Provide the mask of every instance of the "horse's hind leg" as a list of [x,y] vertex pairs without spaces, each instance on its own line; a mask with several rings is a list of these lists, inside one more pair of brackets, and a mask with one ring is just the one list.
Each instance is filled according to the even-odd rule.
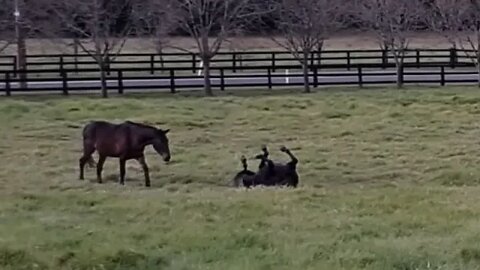
[[79,178],[80,180],[84,180],[84,168],[87,163],[93,163],[94,165],[94,162],[92,158],[92,154],[95,152],[95,148],[93,144],[87,141],[84,141],[83,154],[83,155],[79,160],[79,164],[80,174]]
[[97,166],[97,179],[98,183],[102,183],[102,174],[103,166],[106,160],[106,157],[100,154],[99,159]]
[[298,163],[298,160],[291,152],[287,147],[283,146],[281,149],[281,151],[287,154],[291,159],[292,160],[288,163],[290,167],[294,169]]

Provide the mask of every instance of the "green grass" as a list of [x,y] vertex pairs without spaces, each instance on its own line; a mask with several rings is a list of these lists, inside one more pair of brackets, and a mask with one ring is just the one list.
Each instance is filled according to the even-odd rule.
[[[480,206],[479,137],[480,93],[477,88],[421,89],[396,90],[392,89],[342,90],[337,88],[307,95],[291,91],[236,94],[228,93],[212,98],[203,98],[193,94],[171,95],[134,95],[103,100],[91,97],[54,97],[0,98],[0,269],[219,269],[372,269],[377,270],[480,269]],[[108,159],[104,173],[107,183],[96,185],[93,169],[87,170],[87,181],[78,181],[77,161],[81,151],[81,126],[94,118],[119,122],[127,119],[152,123],[172,129],[170,136],[173,163],[165,166],[149,147],[147,160],[151,168],[153,188],[143,188],[143,173],[136,162],[128,162],[126,187],[117,186],[118,165],[115,159]],[[257,154],[262,143],[269,144],[274,160],[288,160],[277,149],[285,143],[299,156],[300,189],[260,188],[248,191],[228,187],[229,181],[240,168],[239,156]]]

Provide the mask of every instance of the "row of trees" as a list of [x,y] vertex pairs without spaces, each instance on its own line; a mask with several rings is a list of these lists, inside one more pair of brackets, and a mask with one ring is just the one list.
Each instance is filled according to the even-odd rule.
[[472,61],[478,67],[480,87],[480,0],[264,0],[144,0],[0,0],[0,51],[13,43],[17,43],[19,54],[19,68],[23,70],[25,50],[24,41],[27,36],[39,36],[51,38],[57,43],[67,34],[73,36],[73,45],[91,56],[98,64],[102,87],[102,96],[107,97],[106,76],[106,63],[121,51],[127,39],[131,37],[139,37],[151,39],[160,53],[167,46],[177,48],[169,42],[172,32],[180,29],[195,41],[196,48],[189,52],[197,54],[203,62],[203,71],[205,82],[205,95],[213,95],[210,80],[210,63],[228,39],[241,33],[245,29],[274,23],[277,27],[277,31],[269,36],[278,44],[289,51],[303,66],[306,93],[310,91],[308,77],[310,70],[308,58],[313,52],[320,53],[324,44],[333,34],[354,24],[375,33],[380,47],[387,50],[394,56],[398,75],[398,87],[402,86],[403,59],[409,44],[409,33],[426,28],[438,32],[456,48],[469,49]]

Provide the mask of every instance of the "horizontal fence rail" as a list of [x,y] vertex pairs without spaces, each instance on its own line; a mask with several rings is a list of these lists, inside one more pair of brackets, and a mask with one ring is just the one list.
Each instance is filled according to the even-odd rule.
[[[36,93],[43,92],[67,94],[82,91],[96,91],[100,88],[99,67],[92,57],[84,54],[75,55],[61,54],[27,56],[26,70],[18,70],[16,56],[0,56],[0,92],[8,96],[14,93]],[[204,87],[201,61],[197,55],[186,53],[166,53],[161,55],[155,54],[126,54],[112,55],[105,68],[108,79],[108,88],[121,94],[126,91],[145,90],[154,90],[175,92],[182,89],[200,89]],[[212,60],[211,75],[212,86],[220,89],[250,87],[264,87],[269,88],[285,86],[302,86],[304,82],[301,64],[287,51],[254,51],[252,52],[221,52]],[[309,61],[309,84],[314,87],[333,85],[359,85],[391,84],[397,81],[394,58],[390,51],[378,50],[329,50],[311,53]],[[472,51],[449,49],[414,49],[405,51],[402,81],[406,84],[431,84],[444,85],[448,83],[474,83],[478,81],[478,74],[470,57]]]
[[[161,68],[181,68],[195,73],[202,64],[200,57],[196,54],[186,53],[165,53],[161,54],[143,53],[134,54],[130,53],[123,53],[115,55],[110,55],[106,65],[109,69],[142,68],[153,74]],[[311,66],[315,65],[324,68],[353,69],[360,65],[374,65],[379,68],[386,69],[394,63],[394,56],[390,51],[380,50],[326,50],[324,51],[311,53],[309,60]],[[214,67],[230,68],[232,72],[243,71],[251,67],[270,66],[274,71],[282,66],[293,65],[299,65],[298,60],[294,58],[292,54],[286,51],[251,51],[247,52],[221,52],[212,59],[211,64]],[[40,55],[27,55],[26,60],[26,69],[30,71],[38,71],[55,69],[61,71],[65,69],[80,73],[97,68],[97,64],[92,57],[86,54],[44,54]],[[460,66],[472,66],[471,56],[474,51],[450,49],[412,49],[405,52],[404,62],[419,68],[428,65],[442,65],[454,68]],[[0,71],[11,71],[13,76],[17,75],[17,57],[9,55],[0,57]]]
[[[23,86],[21,76],[14,77],[12,72],[8,71],[3,73],[3,78],[0,82],[0,91],[9,96],[15,93],[60,93],[66,95],[77,92],[99,91],[100,83],[99,76],[77,76],[74,70],[64,69],[61,76],[51,75],[58,73],[58,70],[41,70],[47,76],[33,77],[28,73],[39,71],[21,71],[29,77]],[[108,89],[120,93],[131,92],[150,89],[160,91],[175,92],[182,89],[203,89],[204,81],[202,76],[183,73],[184,69],[180,68],[175,69],[156,69],[160,74],[134,74],[128,69],[111,69],[107,79]],[[213,87],[222,90],[229,88],[256,87],[263,87],[268,88],[290,86],[300,86],[304,84],[303,73],[299,72],[274,71],[272,66],[250,67],[248,71],[241,73],[231,73],[232,68],[212,67],[211,83]],[[310,66],[309,79],[309,84],[314,87],[333,85],[356,85],[361,87],[367,85],[382,85],[396,83],[397,73],[393,70],[372,70],[367,66],[356,65],[354,69],[342,71],[329,71],[321,69],[317,66]],[[407,64],[402,77],[403,84],[424,84],[443,85],[457,83],[478,83],[478,72],[472,69],[468,70],[454,69],[444,66],[437,66],[425,67],[421,70],[411,69],[412,64]],[[279,66],[284,69],[293,66]],[[136,68],[142,71],[146,69]]]

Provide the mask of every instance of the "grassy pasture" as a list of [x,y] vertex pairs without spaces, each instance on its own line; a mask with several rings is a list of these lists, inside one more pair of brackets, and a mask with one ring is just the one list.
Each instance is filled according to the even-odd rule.
[[[325,49],[338,49],[342,50],[349,49],[379,49],[378,43],[373,33],[367,33],[351,31],[344,31],[336,34],[325,42]],[[222,47],[222,51],[229,51],[274,50],[285,50],[270,38],[262,36],[240,36],[231,38],[229,42],[225,42]],[[73,42],[70,40],[59,40],[31,39],[27,41],[27,49],[30,54],[44,54],[73,53],[73,47],[68,45]],[[451,45],[442,37],[430,32],[419,32],[410,34],[412,48],[450,48]],[[133,38],[127,41],[122,52],[127,53],[150,52],[156,52],[154,44],[151,39]],[[196,44],[193,39],[186,37],[170,37],[169,42],[171,47],[182,48],[188,50],[195,50]],[[15,45],[4,50],[4,54],[10,54],[15,55]],[[166,52],[179,50],[168,47]]]
[[[89,97],[55,97],[1,98],[0,103],[0,269],[313,269],[402,269],[480,269],[480,205],[480,174],[478,170],[480,95],[477,88],[455,88],[447,89],[411,88],[403,91],[377,88],[359,91],[335,89],[304,95],[292,91],[270,92],[229,92],[213,98],[204,98],[195,94],[169,95],[132,95],[105,100]],[[118,173],[117,160],[108,160],[104,171],[105,185],[96,184],[93,170],[87,170],[87,181],[78,181],[77,161],[81,150],[81,125],[92,119],[104,119],[118,122],[127,119],[152,123],[173,129],[170,136],[173,162],[166,167],[150,148],[147,159],[151,169],[153,188],[143,188],[143,176],[139,164],[128,162],[126,188],[115,184]],[[228,180],[240,169],[239,156],[256,154],[263,143],[269,144],[274,160],[288,160],[277,149],[283,144],[289,145],[300,160],[301,185],[297,190],[275,189],[236,190],[228,186]]]

